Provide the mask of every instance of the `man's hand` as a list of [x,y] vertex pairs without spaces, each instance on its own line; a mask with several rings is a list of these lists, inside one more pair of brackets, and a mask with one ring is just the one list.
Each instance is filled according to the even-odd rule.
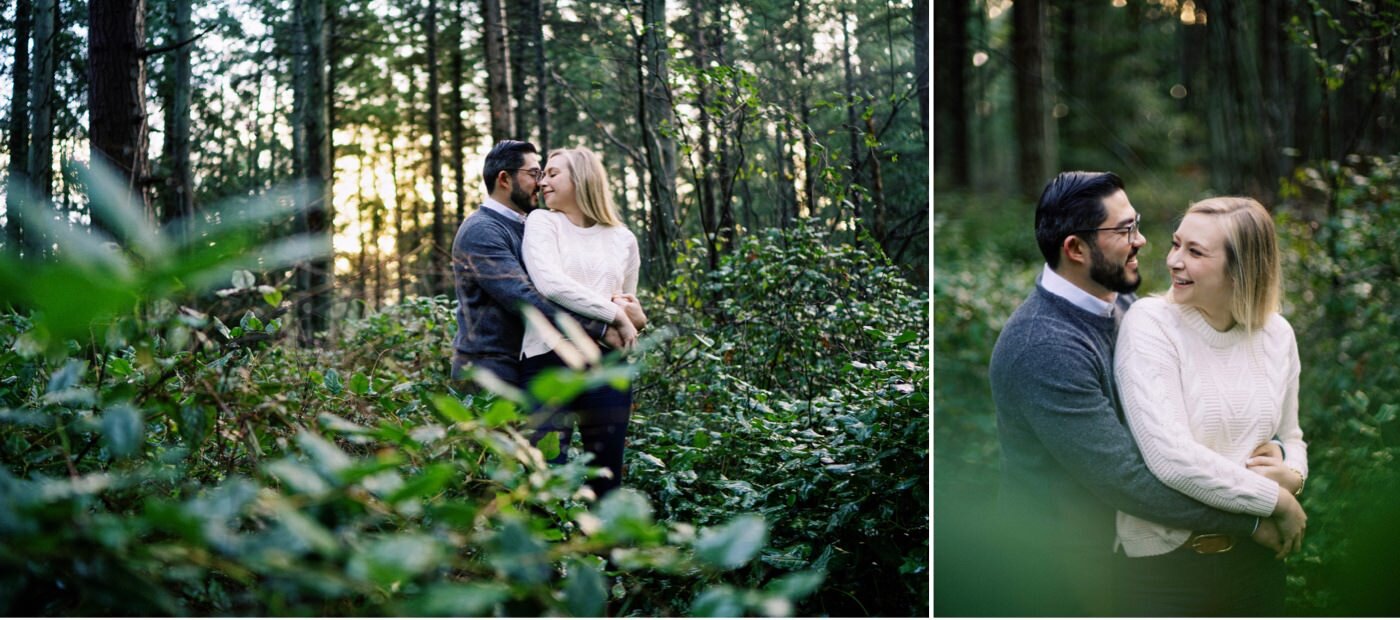
[[623,341],[617,330],[610,326],[604,331],[603,343],[611,349],[618,350],[623,347]]
[[1263,518],[1254,532],[1251,537],[1255,542],[1278,553],[1283,551],[1281,538],[1277,527],[1271,519]]
[[1281,543],[1281,549],[1276,557],[1282,559],[1290,553],[1300,550],[1306,527],[1307,517],[1301,506],[1290,492],[1281,487],[1279,490],[1277,503],[1273,515]]
[[1261,456],[1277,458],[1281,461],[1284,455],[1280,445],[1272,441],[1267,441],[1255,448],[1250,457],[1257,457]]

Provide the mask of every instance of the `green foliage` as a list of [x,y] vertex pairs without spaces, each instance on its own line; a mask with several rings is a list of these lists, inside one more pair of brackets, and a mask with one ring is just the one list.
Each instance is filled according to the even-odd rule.
[[[772,582],[778,571],[803,570],[812,581],[828,576],[798,614],[922,615],[927,613],[928,305],[926,295],[913,289],[883,257],[848,245],[832,245],[822,233],[801,227],[784,232],[774,230],[742,239],[715,272],[705,274],[694,265],[706,259],[701,243],[690,242],[677,277],[661,289],[663,310],[652,320],[675,328],[678,335],[645,355],[646,371],[639,380],[628,481],[658,500],[659,509],[673,519],[716,525],[738,513],[761,514],[771,526],[765,547],[754,516],[701,534],[700,557],[720,569],[733,569],[760,545],[759,562],[747,570],[751,580]],[[761,600],[709,585],[695,604],[711,615],[770,610]],[[775,588],[818,588],[792,582]]]
[[[582,485],[594,471],[580,461],[552,468],[518,430],[516,404],[485,392],[461,397],[451,391],[440,350],[450,335],[452,306],[441,299],[416,299],[346,325],[334,350],[300,350],[279,345],[271,299],[252,274],[234,269],[250,245],[227,255],[225,277],[235,285],[215,296],[220,315],[173,307],[156,296],[158,278],[133,265],[131,277],[112,281],[113,294],[138,302],[88,319],[120,326],[112,334],[56,340],[59,353],[44,356],[41,337],[53,337],[52,309],[29,280],[12,280],[6,294],[29,303],[30,312],[0,314],[0,569],[0,608],[12,615],[591,615],[622,609],[650,615],[710,610],[711,601],[687,590],[697,577],[754,613],[791,613],[795,602],[815,590],[820,575],[758,569],[769,521],[761,516],[713,519],[703,532],[677,519],[658,519],[651,499],[627,487],[594,504]],[[613,381],[619,370],[605,366],[559,383]],[[653,582],[677,596],[658,603],[645,586]],[[50,267],[72,267],[64,253]],[[754,581],[754,569],[773,579]]]

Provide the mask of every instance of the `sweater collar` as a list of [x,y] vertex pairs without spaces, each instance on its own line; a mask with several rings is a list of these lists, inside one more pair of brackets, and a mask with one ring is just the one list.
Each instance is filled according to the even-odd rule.
[[1223,332],[1217,330],[1209,324],[1203,314],[1196,307],[1168,302],[1168,306],[1175,307],[1182,317],[1183,323],[1196,333],[1212,348],[1225,348],[1237,344],[1246,338],[1248,334],[1243,325],[1237,322],[1231,329]]

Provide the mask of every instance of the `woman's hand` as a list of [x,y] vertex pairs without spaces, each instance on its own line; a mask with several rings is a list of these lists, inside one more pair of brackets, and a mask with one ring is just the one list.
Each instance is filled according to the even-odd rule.
[[1278,528],[1282,544],[1282,549],[1276,557],[1282,559],[1290,553],[1300,551],[1306,526],[1307,517],[1296,498],[1285,488],[1280,486],[1278,498],[1272,517]]
[[1272,456],[1254,456],[1246,462],[1247,467],[1252,471],[1271,479],[1286,489],[1291,493],[1296,495],[1303,486],[1304,480],[1298,472],[1286,466],[1280,458]]
[[612,302],[625,312],[632,323],[637,330],[644,329],[648,322],[646,315],[638,299],[632,294],[621,293],[613,295]]

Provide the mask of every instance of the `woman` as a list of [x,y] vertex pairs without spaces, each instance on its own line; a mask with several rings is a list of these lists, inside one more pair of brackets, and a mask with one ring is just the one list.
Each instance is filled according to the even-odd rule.
[[[1306,517],[1294,495],[1301,491],[1307,471],[1306,447],[1298,422],[1299,359],[1293,329],[1278,312],[1281,282],[1280,262],[1272,217],[1252,198],[1224,197],[1204,200],[1190,206],[1173,237],[1166,262],[1173,284],[1165,296],[1139,300],[1126,315],[1120,328],[1115,353],[1115,370],[1126,419],[1150,470],[1167,485],[1210,506],[1261,517],[1261,527],[1277,527],[1284,549],[1277,555],[1260,545],[1206,532],[1190,532],[1119,513],[1117,519],[1118,540],[1128,558],[1120,576],[1121,612],[1126,615],[1183,616],[1283,615],[1284,579],[1283,555],[1300,549]],[[1282,442],[1284,458],[1253,456],[1251,449],[1276,437]]]
[[[636,238],[622,223],[611,201],[607,176],[598,155],[585,148],[553,150],[549,155],[538,185],[547,209],[534,210],[527,218],[521,253],[534,287],[555,304],[581,315],[611,324],[629,349],[635,342],[638,329],[644,328],[647,320],[635,296],[640,260]],[[553,462],[564,463],[576,418],[586,451],[595,457],[591,465],[608,468],[611,477],[590,479],[589,485],[599,499],[621,484],[624,442],[631,409],[630,389],[620,390],[606,384],[575,397],[564,409],[536,428],[532,441],[537,442],[550,432],[559,432],[561,453]],[[522,343],[522,373],[526,385],[543,371],[565,365],[555,350],[560,335],[543,333],[528,322]]]

